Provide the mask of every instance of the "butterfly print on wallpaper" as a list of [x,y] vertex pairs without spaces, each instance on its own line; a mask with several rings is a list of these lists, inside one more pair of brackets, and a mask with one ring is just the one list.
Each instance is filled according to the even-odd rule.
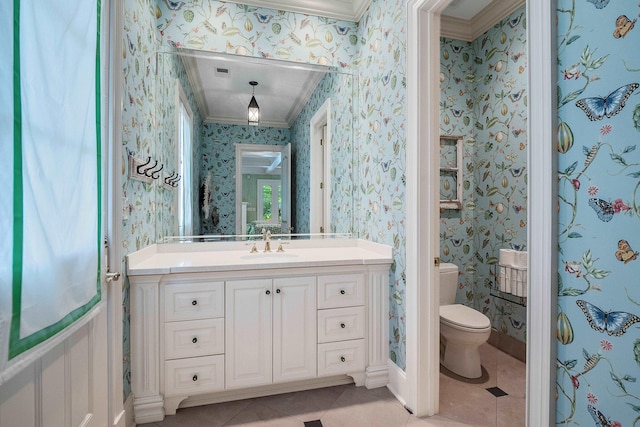
[[626,264],[629,262],[637,259],[639,253],[633,250],[629,244],[627,240],[621,239],[618,243],[618,249],[615,253],[615,257],[620,261],[624,262]]
[[583,110],[587,116],[591,121],[602,120],[605,116],[608,118],[612,117],[619,113],[623,108],[627,100],[631,95],[640,85],[637,83],[630,83],[615,90],[605,97],[589,97],[578,100],[575,105]]
[[608,222],[612,219],[615,212],[612,203],[598,198],[590,198],[588,204],[593,208],[597,215],[600,220],[604,222]]
[[594,6],[598,9],[602,9],[608,5],[610,1],[611,0],[586,0],[590,3],[594,4]]
[[615,26],[616,27],[612,35],[616,38],[621,38],[625,37],[628,32],[634,28],[637,19],[630,20],[626,15],[620,15],[616,20]]
[[611,336],[620,336],[624,334],[629,327],[635,323],[640,322],[640,317],[628,312],[618,311],[605,312],[596,306],[584,300],[577,300],[576,303],[583,311],[591,327],[598,332],[605,332]]
[[611,421],[600,411],[593,406],[592,405],[588,405],[587,409],[593,418],[595,422],[597,427],[612,427],[613,425]]

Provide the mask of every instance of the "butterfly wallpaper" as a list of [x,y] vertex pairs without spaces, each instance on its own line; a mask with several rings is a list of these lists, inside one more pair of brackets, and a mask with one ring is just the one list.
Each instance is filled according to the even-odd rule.
[[640,387],[637,381],[640,364],[640,267],[635,249],[640,243],[640,203],[637,192],[640,187],[640,154],[637,145],[640,140],[640,58],[636,55],[640,34],[633,28],[640,11],[638,2],[589,0],[585,1],[559,0],[558,5],[558,128],[557,136],[558,164],[558,213],[559,275],[557,333],[557,425],[626,426],[640,424]]
[[[496,292],[495,268],[500,248],[527,248],[527,124],[527,60],[525,7],[510,14],[472,43],[441,38],[440,111],[440,128],[442,134],[460,135],[464,136],[463,177],[463,207],[459,210],[444,210],[440,216],[440,254],[442,262],[451,262],[458,265],[460,274],[457,302],[473,307],[490,317],[494,329],[521,342],[526,342],[526,308],[521,298]],[[447,162],[445,149],[441,149],[441,165]]]
[[[640,416],[640,386],[636,378],[640,363],[640,340],[635,316],[640,316],[639,265],[637,250],[640,246],[638,204],[640,153],[636,148],[640,127],[640,64],[636,54],[640,39],[639,29],[634,27],[640,12],[637,2],[601,0],[558,0],[558,128],[556,144],[558,152],[559,291],[557,324],[557,425],[627,426],[637,424]],[[406,55],[406,11],[402,0],[375,0],[358,24],[210,0],[200,1],[124,0],[123,26],[123,162],[128,151],[141,156],[162,156],[168,148],[155,144],[162,112],[155,109],[157,67],[155,53],[162,46],[180,46],[261,57],[273,57],[355,70],[358,95],[353,102],[358,120],[353,131],[356,156],[350,163],[354,177],[353,208],[358,218],[354,231],[360,236],[395,247],[390,284],[390,356],[402,370],[406,366],[405,291],[405,229]],[[465,153],[483,155],[477,160],[465,160],[464,208],[459,215],[445,211],[441,217],[442,256],[463,266],[458,299],[490,314],[495,327],[508,335],[525,339],[525,309],[516,303],[493,300],[489,285],[491,256],[502,240],[515,247],[526,247],[526,145],[526,119],[521,115],[529,95],[516,77],[527,73],[526,48],[520,46],[526,26],[525,15],[516,13],[471,44],[442,40],[442,60],[450,64],[442,73],[441,131],[465,135]],[[127,214],[122,226],[124,254],[152,244],[167,229],[156,208],[167,202],[154,186],[127,179],[122,170],[122,194]],[[129,284],[123,280],[123,333],[124,398],[130,394]],[[170,75],[181,78],[181,71],[176,67]]]

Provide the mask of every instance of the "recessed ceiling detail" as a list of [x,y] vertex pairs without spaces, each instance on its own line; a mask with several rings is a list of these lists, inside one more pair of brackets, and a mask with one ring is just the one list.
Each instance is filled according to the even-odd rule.
[[260,107],[260,126],[289,128],[293,123],[326,72],[326,68],[320,66],[293,64],[277,61],[231,55],[217,54],[206,52],[196,52],[184,49],[180,53],[200,111],[205,122],[232,124],[247,124],[247,107],[253,94],[249,81],[258,81],[259,85],[255,87],[255,97]]

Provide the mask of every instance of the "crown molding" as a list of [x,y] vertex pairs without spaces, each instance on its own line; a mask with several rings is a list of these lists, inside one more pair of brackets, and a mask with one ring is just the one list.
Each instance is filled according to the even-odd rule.
[[325,17],[354,22],[358,22],[362,17],[371,4],[371,0],[354,0],[350,1],[340,0],[278,0],[274,1],[260,0],[227,0],[227,2],[253,6],[263,8],[293,12]]
[[508,16],[516,10],[526,4],[525,0],[496,0],[476,15],[471,19],[467,20],[444,15],[441,16],[441,35],[442,37],[471,42],[479,37],[501,20]]

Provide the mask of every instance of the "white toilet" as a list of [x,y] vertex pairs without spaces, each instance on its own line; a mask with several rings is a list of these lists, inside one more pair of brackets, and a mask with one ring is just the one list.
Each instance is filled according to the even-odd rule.
[[458,267],[454,264],[443,262],[440,266],[440,328],[441,350],[441,363],[448,370],[465,378],[474,379],[482,376],[481,362],[478,347],[487,341],[490,335],[491,327],[490,319],[482,313],[462,304],[455,304],[455,300],[458,283]]

